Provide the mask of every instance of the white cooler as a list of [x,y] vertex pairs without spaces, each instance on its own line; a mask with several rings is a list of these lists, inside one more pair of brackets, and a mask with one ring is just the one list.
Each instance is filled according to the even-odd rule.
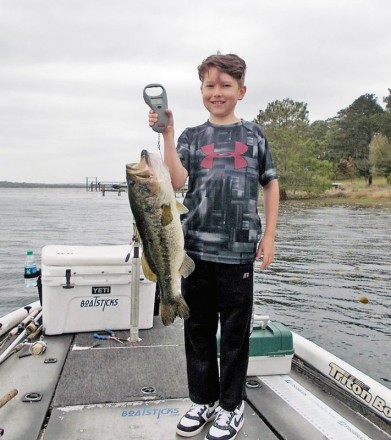
[[[42,250],[41,270],[42,284],[42,303],[44,332],[48,335],[68,333],[97,331],[107,329],[118,330],[130,328],[132,247],[128,245],[106,246],[75,246],[47,245]],[[139,325],[139,329],[150,329],[153,325],[153,320],[155,293],[155,283],[148,281],[144,276],[140,266]]]

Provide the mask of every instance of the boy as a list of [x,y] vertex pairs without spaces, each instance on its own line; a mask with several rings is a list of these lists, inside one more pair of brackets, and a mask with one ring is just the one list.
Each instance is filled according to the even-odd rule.
[[[195,271],[186,279],[182,279],[182,293],[190,309],[190,316],[184,323],[189,395],[193,404],[177,425],[177,434],[186,437],[196,436],[209,421],[215,420],[206,436],[206,440],[234,439],[243,425],[245,384],[249,352],[249,337],[253,303],[253,263],[262,257],[261,269],[266,269],[274,258],[274,243],[279,201],[279,191],[277,175],[263,130],[254,123],[241,120],[235,114],[236,103],[245,96],[246,90],[244,83],[246,67],[244,60],[233,54],[224,55],[218,54],[207,57],[198,68],[203,103],[209,113],[209,121],[196,127],[185,129],[175,147],[173,113],[168,109],[169,125],[163,133],[164,145],[164,160],[169,169],[174,188],[181,188],[188,178],[188,190],[184,202],[189,211],[183,218],[185,249],[196,265]],[[257,250],[257,244],[261,236],[261,225],[257,210],[259,182],[264,188],[266,228]],[[221,328],[220,349],[220,375],[217,358],[216,335],[219,319]],[[157,115],[150,111],[149,125],[156,123]]]

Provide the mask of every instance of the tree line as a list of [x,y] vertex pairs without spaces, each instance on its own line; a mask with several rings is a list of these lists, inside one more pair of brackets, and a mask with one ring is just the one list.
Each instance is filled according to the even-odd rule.
[[303,102],[296,102],[288,98],[269,103],[265,110],[260,110],[258,116],[253,120],[265,128],[267,138],[272,147],[273,155],[280,177],[281,197],[286,197],[287,192],[303,191],[318,193],[330,188],[331,181],[344,178],[362,177],[371,185],[373,176],[384,176],[391,184],[391,89],[388,89],[389,95],[383,98],[385,109],[378,104],[376,96],[372,94],[363,94],[349,106],[339,111],[336,117],[309,123],[307,104]]

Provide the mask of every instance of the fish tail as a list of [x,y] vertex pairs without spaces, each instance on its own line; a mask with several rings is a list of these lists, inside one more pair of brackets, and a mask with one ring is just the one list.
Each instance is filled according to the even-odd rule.
[[173,302],[169,303],[161,303],[161,307],[160,311],[163,325],[167,326],[172,324],[177,316],[183,319],[187,319],[189,316],[189,309],[184,299],[181,295],[178,295]]

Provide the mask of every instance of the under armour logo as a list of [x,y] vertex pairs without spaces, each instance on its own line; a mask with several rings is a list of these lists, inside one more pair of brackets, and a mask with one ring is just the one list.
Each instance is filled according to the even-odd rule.
[[248,146],[240,142],[235,141],[235,151],[225,151],[215,152],[215,144],[209,144],[201,147],[202,152],[207,156],[202,159],[200,165],[201,167],[211,169],[214,167],[214,162],[213,162],[215,158],[221,159],[226,158],[234,158],[234,168],[238,169],[247,167],[248,163],[246,159],[241,156],[248,150]]
[[249,278],[250,274],[248,273],[244,273],[243,275],[243,279]]

